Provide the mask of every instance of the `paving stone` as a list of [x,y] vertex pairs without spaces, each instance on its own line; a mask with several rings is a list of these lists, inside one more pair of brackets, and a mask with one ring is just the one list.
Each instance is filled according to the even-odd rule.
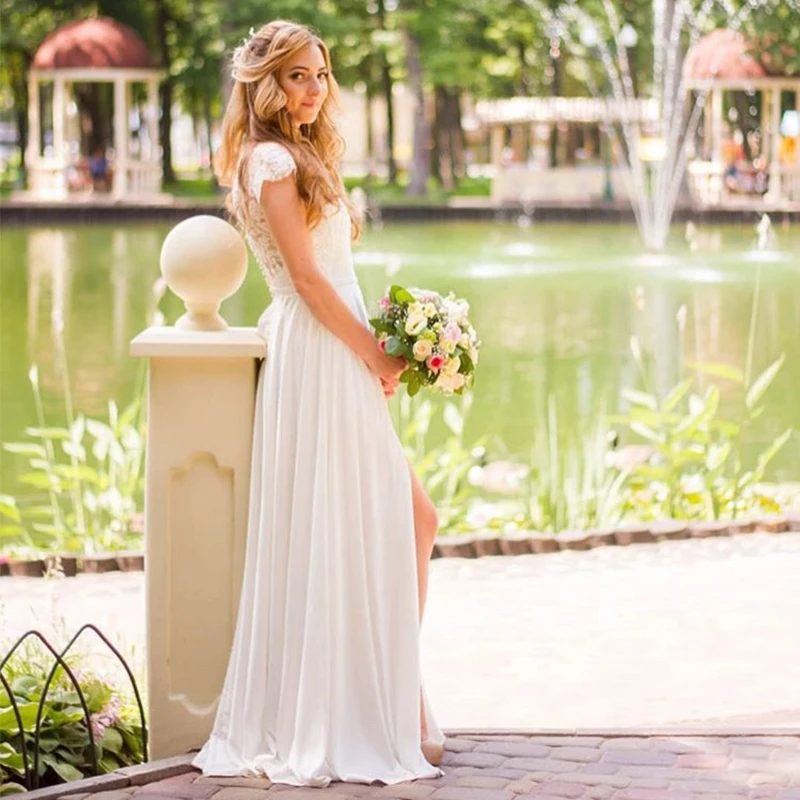
[[768,759],[774,753],[778,751],[778,747],[767,745],[737,744],[738,740],[734,740],[730,747],[730,754],[739,758],[761,758]]
[[726,767],[730,760],[730,756],[723,754],[692,753],[678,756],[676,764],[679,767],[698,769],[722,769]]
[[800,759],[792,760],[780,760],[750,759],[732,758],[729,765],[731,770],[737,770],[759,772],[769,771],[788,775],[791,774],[796,774],[800,775]]
[[270,788],[273,784],[268,778],[264,777],[233,776],[221,777],[200,775],[195,781],[196,784],[214,784],[221,788],[226,787],[234,787],[265,790]]
[[430,796],[433,800],[515,800],[515,794],[507,790],[473,788],[452,786],[448,786],[437,790]]
[[508,768],[506,767],[499,767],[495,768],[485,768],[481,770],[482,774],[485,774],[491,777],[507,778],[509,780],[516,780],[521,778],[527,774],[524,770]]
[[461,786],[475,788],[498,789],[505,789],[510,782],[508,779],[479,775],[471,775],[459,777],[456,781],[456,786]]
[[790,788],[780,789],[777,793],[777,800],[800,800],[800,787],[796,788]]
[[730,745],[723,740],[706,738],[668,738],[656,737],[650,740],[652,748],[658,751],[680,754],[699,753],[712,753],[721,754],[730,752]]
[[129,793],[124,790],[109,790],[91,794],[92,800],[127,800]]
[[745,736],[737,737],[736,742],[743,744],[756,744],[764,746],[785,746],[794,749],[800,748],[800,735],[784,736],[765,735],[761,736]]
[[[748,794],[748,786],[738,786],[732,782],[724,781],[686,781],[680,783],[680,788],[685,789],[694,793],[704,795],[712,795],[715,799],[718,792],[723,792],[745,796]],[[704,796],[703,800],[707,800]]]
[[606,750],[603,756],[603,760],[607,763],[615,763],[623,765],[636,765],[669,766],[675,764],[678,757],[674,754],[670,753],[656,752],[648,752],[637,750]]
[[500,767],[506,759],[504,756],[495,754],[480,752],[467,752],[463,753],[457,753],[447,762],[454,766],[489,767]]
[[137,786],[156,782],[183,774],[192,773],[197,776],[200,772],[190,765],[195,755],[191,753],[185,755],[164,759],[158,761],[127,767],[117,770],[115,774],[119,774],[128,778],[131,785]]
[[467,752],[475,749],[477,742],[467,739],[448,738],[445,742],[445,752]]
[[[556,781],[550,781],[539,785],[540,789],[547,794],[563,798],[580,798],[586,793],[586,786],[572,782]],[[533,789],[532,793],[536,793],[537,789]]]
[[579,765],[575,762],[563,761],[551,758],[544,759],[538,758],[532,758],[517,757],[508,759],[504,762],[504,766],[514,768],[518,768],[532,771],[536,770],[557,773],[562,773],[571,772],[577,770]]
[[670,784],[667,780],[658,778],[633,778],[630,783],[630,788],[653,789],[664,789],[669,788]]
[[585,764],[582,768],[582,773],[586,774],[609,775],[614,775],[620,773],[620,765],[602,762],[598,762]]
[[[132,796],[138,800],[143,793],[158,795],[165,795],[172,798],[180,798],[180,800],[206,800],[220,791],[220,787],[211,783],[191,783],[166,780],[148,784],[139,788]],[[245,800],[245,798],[233,798],[230,800]]]
[[430,796],[434,791],[434,787],[425,786],[421,786],[416,783],[401,783],[385,786],[380,788],[375,796],[380,797],[395,798],[398,800],[424,800]]
[[589,786],[606,786],[614,788],[625,788],[629,786],[633,779],[627,776],[617,775],[587,774],[583,773],[577,773],[569,775],[569,781],[575,783],[580,783]]
[[613,796],[615,790],[612,786],[592,786],[587,788],[587,790],[584,796],[587,800],[607,800]]
[[693,800],[691,793],[688,791],[680,789],[670,789],[666,790],[654,789],[635,789],[627,788],[619,791],[613,796],[613,800]]
[[758,772],[754,772],[749,777],[747,781],[748,785],[753,786],[757,786],[765,784],[784,786],[788,783],[788,777],[784,775],[779,775],[774,773]]
[[552,749],[552,757],[563,760],[570,761],[576,761],[586,763],[599,761],[603,752],[596,748],[582,747],[560,747]]
[[543,758],[548,756],[551,752],[551,748],[528,740],[527,742],[511,742],[507,741],[495,742],[483,742],[478,744],[473,752],[477,753],[480,752],[496,754],[511,757],[524,757]]
[[263,800],[267,795],[267,789],[259,789],[236,786],[238,787],[229,787],[221,788],[215,796],[215,800]]
[[585,736],[533,736],[531,741],[548,746],[575,746],[591,748],[592,747],[599,747],[606,739],[601,737]]
[[634,738],[626,737],[620,737],[618,738],[610,738],[603,741],[600,745],[600,749],[605,750],[649,750],[652,746],[652,739],[645,737],[638,737]]

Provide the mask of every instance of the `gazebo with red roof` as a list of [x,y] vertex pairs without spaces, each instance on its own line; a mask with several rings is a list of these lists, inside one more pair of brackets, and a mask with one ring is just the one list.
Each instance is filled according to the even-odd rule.
[[[66,140],[69,94],[74,83],[112,83],[114,87],[114,148],[112,193],[115,200],[137,195],[157,194],[160,190],[161,172],[158,126],[159,105],[158,86],[164,75],[163,71],[155,67],[145,42],[129,27],[109,18],[90,18],[67,23],[56,30],[45,39],[35,54],[29,74],[29,141],[26,159],[29,169],[31,190],[36,196],[64,197],[67,193],[66,174],[70,157]],[[147,85],[146,134],[137,159],[130,158],[130,93],[133,83],[143,83]],[[52,152],[43,153],[40,113],[40,85],[51,82],[53,86],[52,105]]]
[[800,77],[790,77],[770,68],[768,59],[754,59],[749,42],[740,32],[720,28],[699,40],[687,52],[683,66],[683,75],[689,90],[705,94],[703,152],[687,165],[695,198],[706,204],[717,203],[727,195],[724,178],[727,165],[723,156],[724,92],[729,91],[761,92],[761,155],[768,166],[769,186],[765,199],[773,201],[790,200],[800,203],[800,164],[795,157],[794,163],[781,160],[781,101],[783,92],[794,93],[795,114],[800,114]]

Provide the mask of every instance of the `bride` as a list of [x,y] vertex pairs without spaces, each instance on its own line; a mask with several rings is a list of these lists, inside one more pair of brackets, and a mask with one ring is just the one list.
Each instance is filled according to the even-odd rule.
[[258,378],[246,560],[236,632],[212,734],[193,763],[209,775],[259,774],[285,784],[323,786],[332,781],[392,783],[439,776],[444,740],[425,698],[420,673],[419,632],[427,589],[427,570],[437,526],[435,508],[405,458],[385,401],[396,391],[405,361],[382,353],[372,333],[353,266],[351,239],[358,234],[337,168],[344,147],[330,117],[338,95],[327,48],[309,29],[293,23],[275,20],[254,33],[233,53],[233,91],[223,122],[223,139],[215,164],[221,184],[231,186],[230,205],[267,281],[272,301],[258,325],[267,342],[267,356]]

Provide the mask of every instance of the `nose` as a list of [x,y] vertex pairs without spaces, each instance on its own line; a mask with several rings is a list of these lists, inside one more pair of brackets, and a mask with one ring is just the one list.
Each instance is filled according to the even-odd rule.
[[316,78],[312,78],[310,85],[309,92],[310,96],[316,97],[321,94],[323,89],[322,82]]

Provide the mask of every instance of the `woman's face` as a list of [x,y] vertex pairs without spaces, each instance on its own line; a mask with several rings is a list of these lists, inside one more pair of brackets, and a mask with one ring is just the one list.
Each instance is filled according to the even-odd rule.
[[311,44],[290,58],[286,64],[280,69],[278,79],[279,84],[287,96],[286,108],[295,125],[314,123],[328,93],[328,71],[323,54],[318,46]]

